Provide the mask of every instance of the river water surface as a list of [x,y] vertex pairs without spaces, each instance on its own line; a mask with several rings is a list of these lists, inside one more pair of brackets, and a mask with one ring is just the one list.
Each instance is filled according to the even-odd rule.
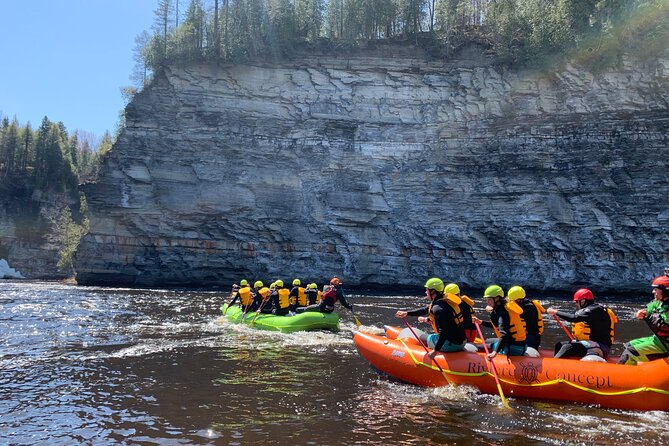
[[[511,398],[512,411],[501,408],[498,397],[467,388],[426,389],[395,382],[377,373],[359,356],[351,339],[356,326],[349,313],[339,307],[342,320],[339,332],[269,333],[221,321],[219,307],[227,298],[227,292],[175,291],[151,289],[119,289],[78,287],[57,283],[0,281],[0,444],[24,445],[45,444],[133,444],[308,445],[569,444],[626,444],[665,445],[669,443],[669,412],[633,412]],[[425,299],[409,296],[353,294],[350,299],[365,330],[381,333],[383,324],[397,323],[392,314],[398,309],[414,307]],[[621,340],[650,334],[639,321],[631,321],[632,314],[649,300],[651,295],[635,300],[606,300],[621,320],[616,337]],[[551,345],[565,336],[555,324],[548,320],[544,345]],[[574,309],[566,300],[545,298],[561,308]],[[618,342],[614,354],[622,351]]]

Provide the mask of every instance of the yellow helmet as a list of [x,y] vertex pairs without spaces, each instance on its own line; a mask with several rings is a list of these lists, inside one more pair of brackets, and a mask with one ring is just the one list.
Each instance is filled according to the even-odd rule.
[[508,290],[507,295],[507,296],[510,301],[514,301],[522,299],[526,297],[526,293],[524,289],[520,286],[513,286]]
[[248,281],[245,279],[244,279],[240,281],[240,286],[244,287],[248,285]]
[[295,279],[292,281],[292,285],[296,286],[300,286],[301,285],[301,281],[299,279]]
[[439,292],[443,292],[444,290],[444,284],[442,280],[438,278],[430,278],[432,279],[428,279],[424,286],[425,288],[438,291]]
[[449,284],[445,286],[444,291],[446,293],[454,294],[459,296],[460,294],[460,289],[458,285],[454,283],[449,283]]
[[484,298],[504,297],[504,293],[502,288],[500,286],[496,285],[492,285],[488,287],[487,287],[484,293]]
[[273,290],[276,289],[276,284],[274,281],[273,283],[271,283],[269,288],[271,289],[269,290]]
[[264,285],[262,281],[259,280],[254,283],[254,288],[259,289],[263,287]]
[[318,288],[316,283],[312,283],[308,285],[308,288],[311,289],[316,289]]
[[281,280],[276,280],[275,283],[276,286],[279,287],[283,287],[284,285],[283,281]]

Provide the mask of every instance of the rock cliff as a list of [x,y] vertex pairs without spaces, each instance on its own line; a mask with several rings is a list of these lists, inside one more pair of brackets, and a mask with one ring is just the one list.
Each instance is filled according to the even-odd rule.
[[585,284],[604,290],[632,290],[642,288],[669,263],[669,165],[669,52],[654,60],[626,59],[617,69],[595,74],[569,63],[551,71],[521,71],[500,67],[473,50],[460,55],[457,61],[434,61],[411,46],[389,54],[379,51],[336,57],[313,55],[279,64],[173,67],[156,76],[151,86],[136,96],[126,109],[126,126],[105,161],[98,183],[84,186],[91,213],[91,231],[82,241],[75,261],[79,284],[182,285],[223,285],[242,278],[319,280],[338,274],[348,285],[419,285],[432,275],[473,287],[521,284],[533,290],[568,289]]
[[[60,192],[35,190],[28,182],[27,177],[7,177],[0,180],[0,265],[3,258],[7,263],[7,271],[14,269],[22,276],[29,279],[64,279],[71,275],[71,271],[60,271],[57,266],[63,244],[58,233],[58,222],[63,208],[67,206],[79,212],[78,197],[70,191]],[[14,277],[14,274],[6,274],[7,278]],[[0,279],[4,275],[0,266]]]

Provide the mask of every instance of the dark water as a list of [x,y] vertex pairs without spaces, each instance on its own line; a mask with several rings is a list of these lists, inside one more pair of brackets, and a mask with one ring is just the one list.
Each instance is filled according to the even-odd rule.
[[[223,444],[331,445],[544,444],[626,444],[665,445],[669,443],[669,412],[637,413],[574,405],[511,399],[512,411],[501,409],[498,398],[466,388],[424,389],[394,382],[374,372],[356,352],[352,339],[355,323],[344,309],[340,332],[305,332],[286,335],[252,330],[247,327],[220,322],[218,309],[227,293],[86,288],[51,283],[0,282],[0,444],[95,444]],[[366,330],[380,332],[383,324],[395,322],[394,311],[414,305],[416,297],[354,295],[351,300]],[[628,319],[649,297],[634,301],[609,301],[621,320],[617,337],[621,340],[648,334],[646,326]],[[546,346],[564,337],[556,326],[548,322]],[[571,309],[571,302],[557,301],[558,306]]]

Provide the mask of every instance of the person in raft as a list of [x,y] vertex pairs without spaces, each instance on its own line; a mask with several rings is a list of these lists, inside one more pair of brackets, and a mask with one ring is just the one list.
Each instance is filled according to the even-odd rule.
[[636,318],[640,320],[646,320],[654,333],[654,335],[647,337],[635,339],[625,344],[625,350],[619,359],[618,364],[625,364],[634,365],[638,362],[650,361],[656,359],[669,356],[669,275],[656,277],[652,282],[654,300],[648,304],[646,309],[639,310],[636,314]]
[[444,295],[453,294],[461,299],[460,308],[463,318],[463,323],[466,337],[468,342],[474,343],[477,336],[477,332],[474,324],[472,320],[472,317],[474,313],[474,301],[466,295],[462,295],[458,284],[454,283],[448,283],[444,289]]
[[296,278],[292,283],[293,287],[290,291],[290,312],[296,312],[297,307],[307,307],[307,298],[305,292],[305,288],[301,286],[301,280]]
[[260,296],[260,302],[256,311],[260,310],[259,311],[263,314],[273,314],[272,294],[275,290],[276,286],[274,282],[268,287],[263,287],[257,291]]
[[284,287],[284,284],[282,280],[277,280],[272,284],[274,288],[271,293],[269,299],[270,299],[269,312],[270,312],[278,316],[287,316],[290,312],[290,291]]
[[542,314],[547,312],[538,300],[533,300],[527,299],[525,290],[520,286],[512,286],[507,293],[507,297],[510,302],[515,302],[522,310],[521,317],[525,324],[526,332],[526,345],[538,351],[544,329]]
[[310,283],[306,288],[305,292],[307,299],[307,306],[316,304],[320,303],[321,297],[321,293],[318,289],[317,283]]
[[263,287],[258,290],[258,294],[260,297],[260,302],[256,310],[263,314],[272,314],[272,307],[270,299],[271,290],[267,287]]
[[555,358],[582,358],[588,356],[594,356],[602,358],[607,357],[614,339],[614,327],[618,320],[613,311],[595,302],[595,297],[589,289],[583,288],[576,291],[572,297],[578,310],[574,313],[558,310],[552,307],[547,309],[547,313],[573,323],[572,328],[573,340],[558,342],[555,347]]
[[429,305],[419,309],[408,311],[399,309],[396,313],[396,317],[403,319],[409,316],[418,316],[418,322],[430,322],[435,333],[427,336],[427,346],[434,350],[427,355],[433,358],[437,352],[455,352],[464,350],[466,340],[464,320],[460,305],[462,301],[459,297],[452,293],[444,294],[445,288],[443,281],[438,278],[430,278],[425,284],[425,294],[430,301]]
[[263,296],[259,293],[260,289],[264,288],[264,285],[262,281],[258,280],[254,284],[253,288],[249,291],[252,297],[250,304],[246,304],[245,312],[249,313],[257,311],[263,300]]
[[338,301],[346,308],[351,311],[353,311],[353,306],[347,300],[343,291],[343,284],[339,278],[333,277],[330,281],[330,286],[324,286],[324,290],[321,299],[320,303],[297,309],[297,313],[306,312],[314,312],[318,311],[322,313],[330,313],[334,311],[334,304]]
[[249,293],[250,289],[248,286],[248,282],[246,279],[242,279],[239,284],[232,284],[231,296],[230,294],[231,299],[228,305],[228,308],[232,307],[237,302],[238,298],[241,304],[240,289],[248,288]]
[[497,285],[490,285],[484,292],[484,298],[486,299],[488,307],[491,307],[490,316],[490,321],[483,321],[473,316],[474,322],[493,329],[498,336],[497,338],[490,338],[485,341],[490,347],[491,352],[488,354],[488,358],[492,359],[500,353],[504,353],[508,356],[523,356],[526,351],[526,331],[524,322],[520,316],[523,310],[518,306],[516,302],[507,302],[502,288]]

